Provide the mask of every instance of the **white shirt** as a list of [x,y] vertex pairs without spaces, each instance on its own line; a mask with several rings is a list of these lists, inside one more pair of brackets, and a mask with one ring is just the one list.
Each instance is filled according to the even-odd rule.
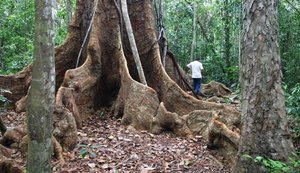
[[187,67],[189,67],[192,71],[192,78],[202,78],[201,70],[203,70],[203,66],[202,63],[196,60],[192,62],[187,65]]

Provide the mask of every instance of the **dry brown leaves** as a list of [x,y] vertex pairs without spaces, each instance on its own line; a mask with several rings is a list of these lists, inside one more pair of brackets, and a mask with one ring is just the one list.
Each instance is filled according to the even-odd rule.
[[[77,147],[72,151],[63,153],[65,164],[61,165],[58,160],[53,159],[52,165],[52,169],[54,173],[113,173],[134,172],[147,173],[165,172],[176,173],[184,172],[207,173],[223,173],[230,172],[227,167],[218,162],[205,147],[205,143],[201,137],[198,137],[196,141],[174,136],[171,132],[159,135],[154,135],[144,131],[139,132],[121,125],[119,120],[115,120],[107,116],[103,117],[103,112],[97,114],[85,121],[83,128],[78,131],[79,142]],[[15,125],[20,124],[16,120],[24,120],[24,115],[10,113],[6,118],[4,117],[5,122]],[[26,156],[15,149],[12,158],[22,167],[26,167]]]

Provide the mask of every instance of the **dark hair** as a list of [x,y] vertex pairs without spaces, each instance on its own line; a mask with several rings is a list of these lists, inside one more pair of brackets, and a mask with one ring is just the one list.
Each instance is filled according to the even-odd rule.
[[199,61],[200,59],[200,57],[196,57],[195,60]]

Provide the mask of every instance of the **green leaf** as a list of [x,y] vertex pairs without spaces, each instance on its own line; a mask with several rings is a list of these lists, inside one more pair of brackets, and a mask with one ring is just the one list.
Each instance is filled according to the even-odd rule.
[[94,158],[97,156],[96,153],[91,150],[89,150],[90,155]]
[[253,160],[253,157],[249,156],[251,155],[245,154],[243,155],[242,156],[242,157]]
[[86,149],[88,148],[84,148],[80,150],[80,155],[84,158],[86,155],[88,150]]
[[76,146],[81,147],[86,147],[84,148],[88,147],[86,144],[79,144]]
[[258,156],[253,160],[256,162],[262,162],[262,161],[264,158],[260,156]]
[[100,148],[102,146],[99,144],[95,144],[90,147],[94,149],[96,148]]

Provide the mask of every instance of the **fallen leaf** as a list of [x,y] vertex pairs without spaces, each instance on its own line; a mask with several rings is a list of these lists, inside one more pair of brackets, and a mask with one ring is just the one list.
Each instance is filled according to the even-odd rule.
[[88,163],[88,166],[91,168],[95,168],[96,164],[92,163]]

